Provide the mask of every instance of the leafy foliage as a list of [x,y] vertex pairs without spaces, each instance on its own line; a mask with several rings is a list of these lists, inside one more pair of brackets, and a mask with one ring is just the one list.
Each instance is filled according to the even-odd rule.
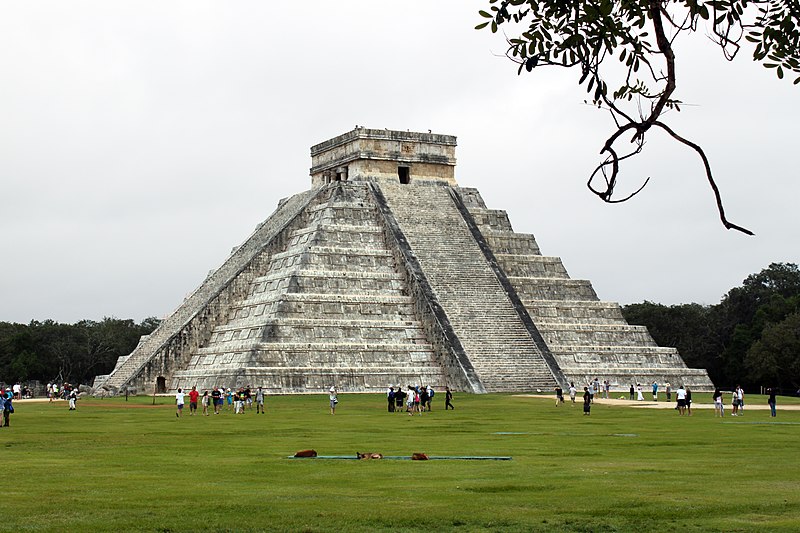
[[99,322],[85,320],[72,324],[62,324],[49,320],[41,322],[33,321],[28,325],[0,322],[0,381],[10,382],[34,380],[60,380],[75,383],[89,383],[95,376],[110,372],[119,356],[129,354],[136,346],[140,337],[153,331],[160,321],[150,317],[138,324],[129,319],[105,318]]
[[[720,218],[725,227],[752,235],[750,231],[727,220],[709,162],[701,147],[679,135],[659,119],[667,109],[680,110],[680,101],[672,96],[676,89],[674,41],[682,34],[700,31],[701,27],[708,28],[712,39],[730,61],[737,55],[743,38],[755,44],[753,59],[774,70],[780,79],[787,71],[799,74],[794,83],[800,83],[800,3],[796,0],[548,0],[489,0],[489,11],[481,10],[478,14],[485,19],[476,29],[490,28],[494,34],[504,25],[513,26],[515,35],[507,38],[507,56],[519,65],[518,72],[549,66],[580,69],[579,84],[585,87],[593,104],[609,110],[617,128],[606,140],[601,151],[606,157],[590,176],[587,185],[602,200],[610,203],[626,201],[642,190],[648,180],[636,191],[621,199],[613,198],[621,161],[641,152],[646,134],[653,126],[662,130],[678,142],[696,151],[704,164],[706,176],[715,195]],[[632,147],[626,154],[617,150],[617,141],[625,134],[630,134]],[[603,186],[598,188],[595,182],[601,178]],[[623,109],[623,104],[629,104],[632,109]]]
[[759,273],[748,276],[740,287],[732,288],[718,305],[708,306],[690,304],[667,306],[650,302],[629,305],[622,308],[629,323],[646,325],[658,344],[677,347],[689,366],[707,368],[712,381],[720,385],[729,386],[739,383],[747,387],[774,386],[793,391],[800,387],[800,320],[800,271],[797,265],[790,263],[773,263]]

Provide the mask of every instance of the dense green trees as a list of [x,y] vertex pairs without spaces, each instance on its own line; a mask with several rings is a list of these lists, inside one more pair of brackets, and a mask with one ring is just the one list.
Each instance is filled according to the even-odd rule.
[[141,335],[149,334],[159,324],[156,318],[148,318],[138,324],[129,319],[105,318],[98,322],[85,320],[72,324],[63,324],[48,320],[42,322],[33,321],[28,325],[0,322],[0,380],[8,383],[32,380],[48,381],[55,380],[73,383],[90,383],[95,375],[107,373],[111,370],[119,356],[129,354],[135,347]]
[[707,306],[688,304],[668,306],[647,302],[625,306],[622,310],[629,323],[646,325],[658,344],[678,348],[688,365],[708,369],[711,378],[717,385],[730,386],[738,383],[750,388],[761,386],[780,386],[785,392],[797,390],[800,385],[800,272],[797,265],[789,263],[773,263],[759,273],[748,276],[741,286],[731,289],[717,305]]

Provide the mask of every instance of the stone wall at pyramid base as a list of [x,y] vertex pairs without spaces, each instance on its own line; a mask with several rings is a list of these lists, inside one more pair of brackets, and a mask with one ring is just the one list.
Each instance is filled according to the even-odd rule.
[[210,374],[206,372],[179,371],[173,378],[173,390],[188,383],[196,383],[198,390],[209,390],[216,386],[235,389],[242,387],[261,387],[269,394],[319,394],[326,391],[334,384],[340,392],[355,393],[384,393],[389,386],[405,388],[410,385],[421,384],[426,385],[430,384],[435,390],[443,390],[445,385],[440,371],[433,369],[428,374],[410,373],[408,369],[398,368],[387,368],[366,373],[355,369],[310,367],[280,368],[250,367],[226,373]]

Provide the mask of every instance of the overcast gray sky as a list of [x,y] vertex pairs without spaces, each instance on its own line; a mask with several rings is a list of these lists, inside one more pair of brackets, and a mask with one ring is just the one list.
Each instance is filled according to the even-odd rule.
[[800,262],[797,202],[798,88],[750,61],[747,50],[731,65],[699,34],[678,49],[678,98],[690,104],[667,117],[678,132],[706,147],[731,220],[756,232],[753,238],[722,229],[699,160],[691,153],[655,132],[640,159],[625,167],[619,192],[635,190],[647,175],[652,182],[633,202],[604,205],[584,187],[612,125],[607,114],[584,104],[576,72],[551,69],[517,77],[515,65],[502,58],[503,36],[473,29],[484,1],[447,0],[262,2],[258,1],[65,1],[0,2],[0,321],[60,320],[164,317],[276,208],[279,199],[309,188],[310,146],[358,126],[444,133],[458,136],[456,176],[461,185],[479,188],[489,207],[507,210],[516,231],[534,233],[544,254],[560,256],[572,277],[591,279],[601,299],[622,302],[717,303],[727,290],[774,261]]

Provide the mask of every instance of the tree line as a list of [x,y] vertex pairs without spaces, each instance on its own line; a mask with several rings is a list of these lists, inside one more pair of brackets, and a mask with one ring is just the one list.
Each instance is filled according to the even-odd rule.
[[95,376],[108,373],[112,370],[119,356],[130,354],[137,344],[141,336],[151,333],[160,322],[155,318],[148,318],[139,323],[129,319],[105,318],[101,321],[83,320],[73,324],[63,324],[51,320],[33,321],[28,324],[0,322],[0,382],[12,383],[36,380],[43,382],[62,382],[91,384]]
[[711,380],[718,386],[729,388],[738,384],[748,389],[757,389],[761,386],[778,387],[784,393],[794,393],[800,386],[800,271],[794,263],[773,263],[760,272],[747,277],[740,286],[733,288],[716,305],[702,305],[694,303],[668,306],[647,301],[622,307],[623,313],[628,323],[647,326],[658,345],[677,347],[688,366],[707,369]]

